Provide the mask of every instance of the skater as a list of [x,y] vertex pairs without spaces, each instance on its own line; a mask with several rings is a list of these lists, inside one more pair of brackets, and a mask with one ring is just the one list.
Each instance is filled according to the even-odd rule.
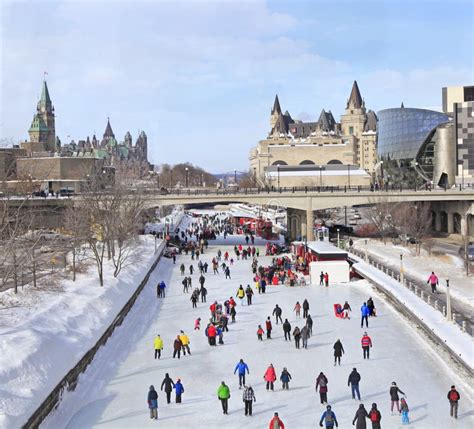
[[303,307],[302,305],[303,311],[303,318],[306,318],[308,314],[309,310],[309,303],[306,298],[303,303]]
[[179,360],[180,358],[181,351],[182,347],[182,343],[180,339],[179,334],[174,341],[173,346],[174,351],[173,354],[173,358],[177,357],[176,356],[177,354]]
[[227,266],[225,269],[225,279],[231,279],[230,272],[230,268]]
[[316,384],[315,388],[317,392],[318,388],[319,385],[319,389],[320,399],[321,404],[327,404],[328,380],[324,373],[322,372],[321,371],[316,380]]
[[160,284],[160,296],[161,298],[165,298],[165,293],[166,285],[164,281],[161,281]]
[[183,282],[182,280],[183,288],[183,293],[187,293],[188,291],[189,284],[188,283],[188,277],[184,277]]
[[295,304],[294,310],[296,314],[296,319],[300,318],[301,317],[300,312],[301,308],[301,304],[297,301],[296,306]]
[[274,383],[276,379],[276,373],[274,368],[272,364],[270,364],[270,365],[267,369],[263,377],[266,382],[266,388],[267,392],[270,388],[273,392],[274,390]]
[[345,352],[342,344],[339,338],[334,345],[333,347],[334,351],[334,365],[335,367],[337,362],[338,363],[340,367],[342,354],[346,353]]
[[363,351],[363,358],[365,359],[369,359],[369,353],[370,349],[372,346],[372,341],[370,337],[371,336],[368,336],[367,332],[364,332],[364,334],[361,340],[361,344]]
[[320,281],[319,285],[323,286],[324,284],[324,273],[322,270],[320,273],[319,279],[320,277]]
[[366,423],[366,419],[370,417],[369,416],[363,404],[360,404],[358,409],[355,414],[354,418],[352,422],[353,425],[356,424],[356,429],[365,429],[367,428]]
[[249,374],[249,369],[247,365],[243,360],[244,359],[240,359],[240,360],[237,364],[234,371],[234,375],[238,370],[239,382],[239,388],[240,390],[244,384],[245,386],[245,373]]
[[180,269],[181,275],[184,275],[185,273],[185,266],[183,263],[180,265]]
[[156,287],[157,294],[157,298],[161,298],[161,291],[160,286],[161,282],[159,282]]
[[286,367],[285,366],[280,376],[280,380],[282,383],[282,389],[285,390],[289,390],[289,383],[292,378]]
[[163,341],[160,336],[159,333],[154,340],[154,347],[155,353],[154,355],[156,360],[157,358],[160,359],[161,357],[161,352],[163,348]]
[[200,330],[200,328],[201,318],[197,318],[195,321],[194,326],[194,330]]
[[309,331],[307,326],[305,325],[301,330],[300,335],[301,333],[302,347],[305,349],[307,349],[307,345],[309,336]]
[[150,418],[155,420],[158,419],[158,395],[153,385],[152,384],[149,388],[148,397],[148,404],[150,411]]
[[308,329],[309,337],[311,337],[312,333],[313,321],[310,315],[308,314],[306,321],[306,326]]
[[439,280],[435,273],[433,272],[432,272],[427,281],[428,284],[430,284],[432,293],[436,293],[436,288],[439,284]]
[[196,291],[194,291],[191,296],[190,300],[192,303],[192,308],[197,308],[197,304],[199,293],[196,293]]
[[241,284],[238,290],[237,289],[236,297],[240,299],[240,302],[242,306],[243,304],[243,299],[245,296],[245,292],[242,285]]
[[181,330],[180,333],[179,338],[182,344],[182,351],[185,357],[186,355],[186,350],[190,356],[191,355],[190,346],[189,348],[190,341],[188,336]]
[[296,349],[298,349],[300,348],[300,344],[301,334],[299,327],[295,327],[294,331],[293,332],[293,336],[295,341],[295,345]]
[[161,385],[161,391],[163,391],[163,387],[166,394],[167,402],[169,405],[171,401],[171,396],[172,388],[174,388],[175,384],[171,378],[170,378],[168,373],[166,373]]
[[329,276],[327,272],[324,274],[324,278],[325,286],[328,287],[329,285]]
[[369,310],[369,317],[375,317],[376,315],[376,313],[374,303],[372,298],[370,296],[369,299],[367,301],[367,306]]
[[179,378],[178,377],[177,381],[174,386],[175,392],[175,401],[176,403],[180,403],[182,402],[182,398],[181,397],[184,392],[184,387]]
[[201,288],[203,287],[205,282],[205,278],[203,274],[201,274],[199,278],[199,281]]
[[208,302],[206,300],[207,293],[207,290],[203,285],[200,290],[201,300],[202,303]]
[[248,386],[244,386],[243,397],[243,401],[245,405],[245,413],[246,417],[247,415],[251,416],[252,414],[252,403],[257,401],[256,400],[255,395],[253,389],[249,384]]
[[362,329],[363,325],[365,319],[366,326],[368,329],[368,321],[369,309],[366,303],[367,302],[364,302],[361,308],[361,327]]
[[345,319],[350,319],[349,314],[352,310],[348,302],[346,300],[345,302],[342,309],[342,318]]
[[381,427],[380,423],[382,418],[380,412],[377,408],[377,404],[373,403],[371,409],[368,414],[369,417],[368,417],[372,424],[372,429],[381,429]]
[[271,339],[272,324],[270,318],[270,316],[268,316],[266,322],[265,321],[266,327],[266,331],[267,339]]
[[390,397],[391,401],[391,412],[393,416],[393,413],[394,405],[396,405],[397,410],[400,415],[401,409],[400,411],[399,399],[400,399],[398,394],[400,393],[404,395],[405,395],[405,393],[399,389],[396,383],[397,382],[392,382],[392,384],[389,390]]
[[450,406],[450,416],[455,418],[456,420],[458,417],[458,403],[460,399],[460,395],[458,391],[456,389],[454,385],[452,385],[450,390],[447,395],[447,399],[449,400]]
[[284,423],[283,422],[279,417],[278,413],[276,412],[275,411],[274,415],[269,424],[269,429],[285,429]]
[[247,305],[252,305],[252,297],[254,293],[253,292],[252,287],[251,289],[250,285],[247,285],[247,287],[245,291],[247,299]]
[[361,379],[361,377],[359,373],[357,371],[354,367],[348,378],[348,386],[350,385],[351,387],[352,399],[355,399],[355,394],[357,394],[357,397],[360,402],[361,397],[360,399],[359,383]]
[[221,402],[222,407],[223,411],[223,414],[228,414],[228,400],[230,397],[230,390],[228,386],[226,385],[224,381],[222,381],[220,386],[218,387],[217,394],[218,398]]
[[326,405],[326,410],[322,415],[319,424],[320,427],[323,427],[323,422],[324,420],[325,427],[326,429],[330,429],[334,428],[334,426],[338,427],[338,422],[335,414],[332,410],[330,405]]
[[409,424],[409,410],[408,405],[405,399],[406,398],[401,398],[400,402],[401,404],[401,409],[402,423],[403,425],[408,424]]
[[282,314],[282,310],[277,303],[272,313],[272,315],[274,315],[276,320],[276,324],[278,324],[279,319],[281,323],[283,323],[281,315]]
[[283,329],[285,338],[285,342],[287,340],[291,341],[291,325],[288,320],[289,319],[285,319],[285,321],[283,324]]
[[216,346],[216,340],[217,330],[213,324],[209,324],[207,328],[207,330],[206,334],[208,337],[208,341],[210,346]]
[[231,318],[231,322],[234,323],[235,323],[236,311],[235,306],[231,306],[230,312]]
[[262,327],[260,326],[262,325],[258,325],[257,335],[258,339],[258,340],[263,341],[263,334],[264,332]]

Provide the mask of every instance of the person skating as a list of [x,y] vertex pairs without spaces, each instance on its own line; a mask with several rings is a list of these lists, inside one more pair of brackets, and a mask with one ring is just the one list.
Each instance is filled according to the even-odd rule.
[[295,345],[296,349],[299,349],[300,347],[301,333],[299,327],[296,326],[293,332],[293,336],[295,341]]
[[163,387],[166,394],[167,402],[169,405],[171,401],[171,394],[172,390],[175,385],[175,384],[171,378],[170,378],[168,373],[166,373],[161,385],[161,391],[163,391]]
[[159,282],[156,287],[157,294],[157,298],[161,298],[161,292],[160,283],[162,282]]
[[371,409],[368,414],[369,414],[369,420],[371,421],[372,425],[372,429],[381,429],[381,425],[380,424],[382,417],[380,412],[377,408],[377,404],[373,403]]
[[308,328],[309,336],[310,338],[312,334],[313,320],[309,314],[308,315],[306,319],[306,327]]
[[458,417],[458,404],[460,399],[460,395],[458,391],[456,389],[454,385],[452,385],[447,395],[447,398],[450,404],[450,416],[455,418],[456,420]]
[[360,374],[357,371],[354,367],[348,378],[348,381],[347,385],[351,387],[352,399],[355,399],[355,395],[357,394],[357,397],[360,402],[361,397],[360,396],[359,385],[361,378]]
[[301,317],[300,313],[301,309],[301,304],[297,301],[295,305],[294,310],[296,314],[296,319],[300,318]]
[[285,319],[285,321],[283,324],[283,328],[285,339],[286,342],[288,340],[291,341],[291,325],[288,320],[289,319]]
[[216,346],[216,341],[217,331],[216,327],[212,324],[209,324],[207,328],[206,329],[206,334],[208,338],[209,345],[212,346]]
[[278,413],[276,412],[275,411],[274,416],[270,421],[269,425],[269,429],[285,429],[284,423],[283,422],[279,417]]
[[266,389],[267,391],[271,389],[273,392],[274,388],[274,383],[276,379],[276,373],[274,368],[272,364],[270,364],[270,365],[267,369],[263,377],[266,382]]
[[285,390],[289,390],[289,383],[292,378],[286,367],[285,367],[282,372],[280,378],[281,383],[282,381],[282,389]]
[[203,274],[201,274],[199,278],[200,287],[202,288],[203,287],[205,282],[205,278]]
[[324,273],[322,270],[320,273],[319,279],[320,277],[320,281],[319,285],[323,286],[324,284]]
[[192,303],[192,308],[197,308],[197,303],[199,295],[200,294],[195,292],[197,291],[194,291],[191,296],[190,300]]
[[241,284],[237,291],[236,295],[240,300],[241,305],[243,305],[243,300],[245,296],[245,290],[244,290],[242,285]]
[[400,415],[400,411],[401,413],[399,401],[400,399],[398,394],[400,393],[404,395],[406,394],[398,388],[396,382],[392,382],[389,392],[391,401],[391,412],[393,416],[393,413],[394,405],[396,405],[397,410]]
[[190,348],[189,346],[190,342],[190,341],[188,336],[181,330],[180,333],[179,338],[182,344],[182,351],[185,357],[186,355],[186,350],[190,356],[191,353]]
[[262,325],[258,325],[257,334],[257,336],[258,340],[263,341],[263,335],[264,331],[262,327],[260,326]]
[[194,271],[194,266],[191,264],[189,267],[189,274],[192,275],[193,275]]
[[322,373],[321,371],[316,380],[316,384],[315,388],[317,392],[318,390],[318,385],[319,387],[320,400],[321,404],[327,404],[328,380],[326,376],[323,372]]
[[354,424],[356,425],[356,429],[365,429],[367,428],[366,423],[366,419],[370,418],[363,404],[360,404],[358,409],[355,414],[354,418],[352,422],[353,426]]
[[253,388],[249,385],[248,386],[244,386],[243,397],[244,407],[246,417],[247,415],[251,416],[252,414],[252,408],[253,402],[256,402],[256,399]]
[[200,330],[201,317],[200,319],[200,317],[196,319],[194,325],[194,330]]
[[327,272],[324,274],[324,278],[325,286],[328,287],[329,285],[329,276]]
[[432,293],[434,293],[436,292],[436,288],[439,284],[439,280],[435,273],[433,272],[432,272],[427,281],[428,284],[430,284]]
[[342,318],[345,319],[350,319],[349,314],[352,310],[348,302],[349,301],[345,301],[345,302],[342,308]]
[[155,359],[160,359],[161,357],[161,352],[163,348],[163,341],[160,336],[159,334],[155,337],[154,342],[154,348],[155,354],[154,352]]
[[240,360],[237,364],[234,371],[234,375],[238,370],[239,384],[239,388],[240,390],[244,384],[245,386],[245,377],[246,373],[249,374],[249,370],[248,365],[243,361],[245,360],[241,359]]
[[334,350],[334,365],[335,367],[337,362],[341,367],[341,358],[344,353],[344,348],[342,345],[341,340],[337,340],[334,344],[333,348]]
[[182,401],[182,395],[184,392],[184,387],[179,378],[178,377],[177,381],[174,386],[175,392],[175,402],[177,403],[181,403]]
[[165,298],[165,293],[166,285],[164,281],[161,281],[160,284],[160,296],[161,298]]
[[306,298],[303,302],[302,309],[303,307],[303,318],[306,318],[308,314],[309,310],[309,303]]
[[401,407],[401,414],[402,424],[404,425],[409,424],[409,408],[405,398],[401,398],[400,402],[401,404],[400,409]]
[[150,418],[153,419],[158,419],[158,395],[153,385],[152,384],[149,388],[148,396],[147,400],[149,409],[150,411]]
[[281,315],[282,315],[282,310],[277,303],[272,313],[272,315],[274,315],[275,316],[276,324],[278,324],[279,319],[281,323],[283,323]]
[[369,317],[375,317],[376,315],[375,307],[373,299],[370,296],[369,299],[367,301],[367,306],[369,310]]
[[268,316],[266,322],[265,321],[266,327],[266,333],[267,339],[271,339],[272,323],[271,324],[270,316]]
[[205,303],[206,302],[207,290],[203,285],[200,290],[201,300],[202,303]]
[[323,427],[323,421],[326,429],[331,429],[335,426],[338,427],[338,422],[335,414],[332,410],[330,405],[327,405],[326,409],[323,413],[320,420],[319,425],[321,427]]
[[222,407],[223,411],[223,414],[228,414],[228,400],[230,397],[230,390],[228,386],[226,385],[224,381],[222,381],[220,386],[218,387],[217,394],[218,398],[221,402]]
[[184,275],[185,273],[185,266],[183,263],[180,265],[180,269],[181,275]]
[[372,346],[372,341],[370,337],[371,336],[368,336],[367,332],[364,332],[364,334],[362,338],[361,339],[361,344],[363,351],[363,358],[365,359],[369,359],[369,358],[370,352],[369,354],[370,349]]
[[361,308],[361,327],[362,329],[363,325],[365,319],[366,326],[368,329],[368,321],[369,309],[366,303],[367,302],[364,302]]
[[184,277],[183,282],[182,280],[183,288],[183,293],[187,293],[188,291],[188,286],[189,288],[188,281],[188,277]]
[[230,270],[230,269],[227,265],[224,272],[225,272],[225,279],[231,279]]
[[231,320],[232,323],[235,323],[236,311],[236,310],[235,306],[231,306],[230,310]]
[[307,326],[306,325],[301,329],[300,334],[301,334],[302,346],[305,349],[307,349],[307,345],[309,337],[309,331]]
[[250,285],[248,285],[245,291],[247,299],[247,303],[248,305],[252,305],[252,297],[254,293]]
[[173,358],[177,357],[176,356],[176,354],[179,360],[180,358],[180,356],[182,347],[182,343],[180,339],[179,334],[174,341],[173,346],[173,350],[174,350],[173,354]]

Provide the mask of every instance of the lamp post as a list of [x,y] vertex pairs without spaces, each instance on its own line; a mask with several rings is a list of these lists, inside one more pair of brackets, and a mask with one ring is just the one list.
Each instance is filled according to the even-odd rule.
[[277,187],[280,188],[280,164],[277,164]]
[[348,187],[350,191],[350,165],[349,163],[347,167],[348,173]]
[[320,176],[320,188],[322,188],[322,167],[320,164],[319,168]]
[[449,286],[449,279],[447,279],[446,282],[446,317],[448,321],[450,321],[452,320],[451,307],[450,295]]
[[365,239],[365,261],[367,264],[368,260],[368,252],[367,247],[368,241],[369,240]]
[[169,185],[171,191],[172,188],[172,169],[170,169],[169,174],[169,183],[170,183]]
[[340,230],[341,229],[337,228],[337,247],[340,248]]
[[417,168],[419,164],[417,163],[419,162],[415,162],[414,166],[415,164],[415,192],[417,189]]
[[187,167],[185,168],[186,178],[185,176],[186,182],[185,182],[186,184],[186,188],[190,187],[189,186],[189,168]]
[[381,183],[382,181],[381,185],[383,186],[384,182],[384,178],[383,163],[384,163],[382,159],[380,162],[381,174]]
[[204,182],[203,173],[201,173],[201,187],[204,187]]
[[400,283],[404,284],[404,277],[403,260],[403,254],[400,254]]

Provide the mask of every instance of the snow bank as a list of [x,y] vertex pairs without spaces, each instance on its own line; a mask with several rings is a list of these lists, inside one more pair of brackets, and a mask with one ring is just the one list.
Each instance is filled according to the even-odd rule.
[[154,251],[155,245],[153,237],[142,237],[136,251],[139,256],[135,263],[125,268],[118,278],[113,278],[113,264],[105,264],[104,271],[105,286],[101,288],[98,283],[95,265],[91,264],[85,274],[79,274],[76,283],[66,279],[58,287],[40,288],[26,287],[15,295],[11,289],[1,294],[0,298],[3,303],[18,303],[18,306],[0,308],[0,393],[0,428],[20,427],[64,376],[95,343],[114,319],[119,311],[126,303],[146,274],[156,257]]
[[441,313],[426,303],[397,281],[377,269],[362,261],[362,259],[354,255],[352,257],[359,261],[354,265],[359,273],[377,284],[395,297],[408,309],[424,322],[433,332],[443,342],[472,369],[474,369],[474,341],[472,337],[466,333],[461,331],[458,326],[453,323],[448,322]]

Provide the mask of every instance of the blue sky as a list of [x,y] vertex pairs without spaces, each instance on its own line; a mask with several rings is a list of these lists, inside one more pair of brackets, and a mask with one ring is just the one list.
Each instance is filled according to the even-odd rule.
[[358,82],[367,107],[374,110],[397,106],[440,108],[442,86],[473,84],[474,20],[473,1],[380,0],[364,1],[210,1],[84,1],[1,2],[1,19],[0,136],[8,141],[25,140],[39,95],[44,71],[48,72],[47,81],[56,111],[56,130],[63,142],[103,133],[108,115],[116,135],[120,140],[129,130],[135,139],[140,129],[148,134],[151,161],[155,163],[193,162],[215,173],[248,169],[248,150],[269,131],[269,114],[274,97],[278,93],[283,110],[289,110],[293,117],[315,120],[322,108],[331,109],[337,118],[342,113],[354,79]]

